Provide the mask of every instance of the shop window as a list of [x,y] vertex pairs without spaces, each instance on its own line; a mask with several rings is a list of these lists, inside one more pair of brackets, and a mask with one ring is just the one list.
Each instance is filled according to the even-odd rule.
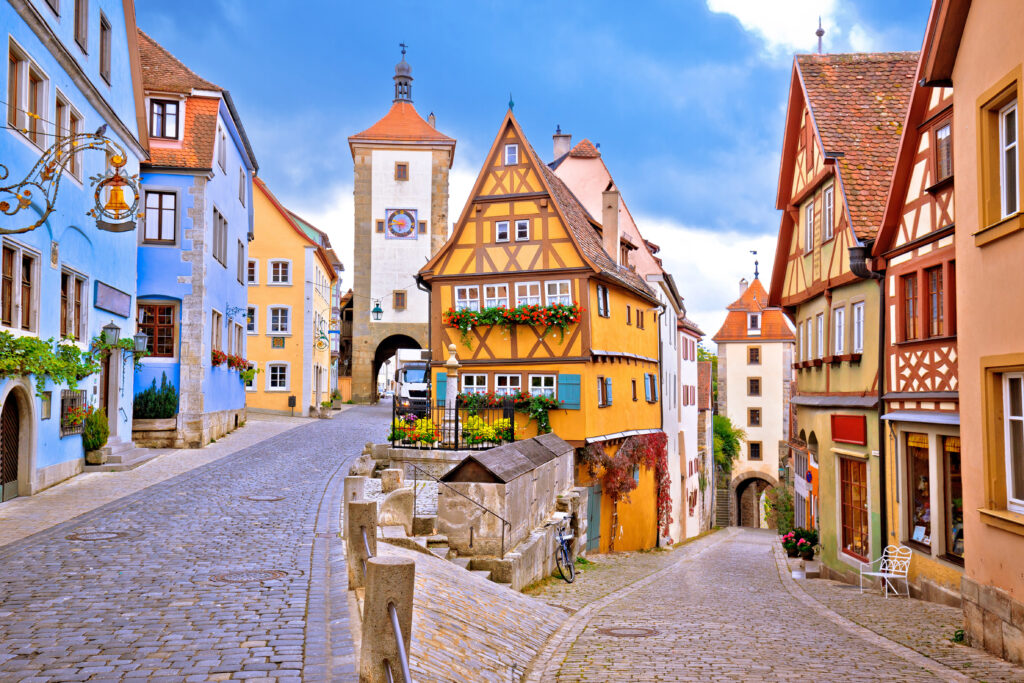
[[963,508],[963,497],[960,438],[952,436],[943,436],[942,441],[946,531],[946,557],[962,564],[964,549]]
[[908,543],[930,551],[932,515],[931,484],[929,468],[929,442],[927,434],[908,433],[905,435],[906,445],[907,482],[908,489],[906,501],[909,524],[908,535]]
[[867,465],[864,461],[847,458],[839,458],[841,489],[841,539],[843,552],[861,561],[868,562],[869,546],[867,486]]

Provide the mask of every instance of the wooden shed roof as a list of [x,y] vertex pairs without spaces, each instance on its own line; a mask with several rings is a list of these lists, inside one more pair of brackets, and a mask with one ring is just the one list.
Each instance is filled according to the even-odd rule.
[[[508,483],[565,453],[573,450],[572,446],[555,434],[547,434],[524,440],[509,443],[467,457],[441,478],[441,482],[476,481],[483,483]],[[493,479],[489,480],[460,478],[460,474],[474,470],[473,463],[483,468]]]

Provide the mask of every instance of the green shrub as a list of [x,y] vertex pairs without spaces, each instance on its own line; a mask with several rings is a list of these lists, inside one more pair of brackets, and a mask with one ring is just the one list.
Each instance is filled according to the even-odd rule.
[[133,416],[137,419],[162,419],[174,417],[178,411],[178,394],[176,388],[167,381],[166,373],[163,373],[159,389],[154,378],[151,386],[135,395],[133,403]]
[[89,410],[84,420],[82,436],[83,449],[86,451],[93,451],[97,450],[105,445],[109,436],[109,428],[107,415],[104,409]]
[[779,485],[769,490],[766,495],[766,502],[768,509],[768,526],[776,529],[780,535],[784,535],[794,529],[794,504],[792,492],[785,485]]

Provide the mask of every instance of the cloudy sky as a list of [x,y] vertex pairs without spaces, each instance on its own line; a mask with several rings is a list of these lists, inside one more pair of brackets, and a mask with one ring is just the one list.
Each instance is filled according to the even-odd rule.
[[251,0],[136,0],[138,25],[200,75],[230,90],[254,147],[262,177],[287,206],[328,232],[350,272],[352,259],[352,162],[346,137],[367,128],[388,111],[393,95],[392,76],[402,40],[409,45],[414,103],[423,117],[434,111],[439,129],[458,140],[452,177],[450,215],[458,216],[512,96],[517,117],[537,150],[550,161],[551,135],[558,124],[577,141],[585,137],[597,143],[645,237],[661,245],[667,268],[677,280],[690,315],[711,337],[722,323],[724,307],[737,297],[737,280],[752,276],[755,249],[767,288],[780,216],[774,206],[785,103],[794,52],[815,51],[818,16],[825,30],[826,52],[919,50],[931,0],[643,0],[631,3],[591,0],[584,2],[461,0],[371,2]]

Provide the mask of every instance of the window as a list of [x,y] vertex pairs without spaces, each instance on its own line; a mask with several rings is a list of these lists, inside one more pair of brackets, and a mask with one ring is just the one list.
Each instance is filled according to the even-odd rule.
[[37,332],[38,256],[11,242],[5,242],[2,249],[2,286],[0,286],[0,324],[10,327],[32,332]]
[[945,554],[952,559],[962,562],[964,549],[963,512],[963,497],[960,438],[956,436],[941,436],[942,445],[945,516]]
[[211,310],[211,348],[214,350],[223,350],[223,315],[215,310]]
[[376,233],[385,233],[385,220],[376,220]]
[[943,180],[951,176],[953,172],[952,161],[951,123],[947,123],[935,130],[935,152],[936,174],[936,182]]
[[213,210],[213,218],[212,233],[213,241],[211,246],[213,258],[226,267],[227,234],[228,231],[226,218],[215,208]]
[[407,181],[409,178],[409,167],[408,162],[395,162],[394,179],[397,181]]
[[46,96],[48,89],[46,80],[35,64],[15,48],[13,43],[9,49],[8,87],[7,96],[9,125],[24,132],[34,144],[40,147],[49,146],[49,141],[44,146],[44,136],[47,118],[45,114]]
[[1004,433],[1005,452],[1007,510],[1024,514],[1024,374],[1019,373],[1007,374],[1003,377]]
[[279,334],[284,335],[291,334],[290,319],[290,308],[282,306],[273,306],[268,309],[268,323],[267,334]]
[[823,230],[824,234],[823,241],[832,239],[834,235],[834,185],[825,189],[823,197]]
[[597,312],[600,317],[610,317],[609,298],[607,287],[599,284],[596,289],[597,295]]
[[644,322],[645,312],[639,309],[638,308],[635,314],[636,318],[636,324],[637,328],[642,329],[644,328]]
[[217,153],[218,163],[222,171],[226,172],[226,154],[227,148],[226,133],[222,127],[218,127]]
[[492,285],[484,285],[484,308],[503,307],[508,307],[509,298],[508,297],[508,284],[496,284]]
[[17,127],[20,119],[19,112],[19,106],[20,100],[19,96],[20,86],[19,79],[21,70],[19,57],[12,51],[9,54],[7,102],[7,121],[9,126]]
[[247,176],[244,168],[239,168],[239,182],[238,197],[241,204],[244,207],[246,203],[246,196]]
[[258,261],[254,259],[249,259],[247,263],[246,274],[246,284],[253,285],[258,285]]
[[852,352],[858,354],[863,353],[864,347],[865,302],[857,302],[852,305],[853,331],[853,345]]
[[816,317],[816,358],[822,358],[824,354],[824,315],[820,312]]
[[156,243],[173,244],[176,240],[177,213],[176,208],[176,192],[146,191],[145,196],[145,229],[143,243]]
[[545,283],[546,295],[546,302],[547,306],[560,305],[568,306],[572,304],[571,285],[571,281],[550,281]]
[[237,280],[239,284],[246,284],[246,271],[245,246],[241,240],[237,240],[237,258],[236,262],[237,274]]
[[100,16],[99,41],[99,71],[101,76],[108,85],[111,81],[111,26],[101,11]]
[[626,307],[626,325],[632,325],[632,309],[631,305],[627,304]]
[[644,373],[645,393],[645,400],[650,403],[658,402],[657,376],[652,373]]
[[808,347],[808,335],[809,325],[806,323],[798,323],[797,326],[798,356],[798,360],[801,359],[805,360],[809,358]]
[[521,390],[521,376],[517,374],[497,374],[495,377],[495,394],[503,396],[513,396]]
[[530,220],[515,220],[516,235],[515,239],[518,241],[530,240]]
[[515,287],[516,297],[516,306],[529,305],[537,306],[541,305],[540,282],[526,282],[524,283],[516,283]]
[[754,461],[758,461],[762,460],[762,442],[748,442],[748,460]]
[[87,42],[88,34],[88,0],[75,0],[74,21],[74,32],[75,40],[84,52],[88,52],[88,46]]
[[85,303],[87,303],[86,286],[86,278],[70,270],[63,270],[61,274],[60,325],[60,335],[64,338],[72,337],[78,340],[84,340],[86,336]]
[[1014,214],[1018,211],[1018,199],[1019,183],[1018,174],[1017,103],[1013,101],[999,111],[999,171],[1001,194],[1001,214],[1004,218]]
[[509,221],[497,221],[495,224],[495,242],[505,242],[509,241]]
[[258,310],[256,306],[247,306],[246,329],[247,334],[257,334],[258,324]]
[[931,481],[929,467],[929,437],[925,434],[905,433],[907,485],[907,494],[905,502],[907,506],[906,515],[908,522],[908,543],[926,547],[931,545],[931,523],[933,512],[931,497]]
[[814,245],[814,210],[813,201],[805,207],[805,252],[811,251]]
[[175,332],[176,322],[175,305],[167,303],[147,303],[139,302],[137,328],[148,335],[147,350],[154,357],[173,357],[175,353]]
[[291,285],[290,268],[290,261],[282,260],[269,260],[269,285]]
[[913,340],[918,338],[917,309],[917,274],[913,273],[902,277],[903,303],[904,340]]
[[[244,386],[247,392],[256,392],[256,386],[255,381],[256,373],[253,373],[253,375],[251,378],[243,380]],[[258,364],[253,361],[249,361],[247,367],[251,370],[257,370]]]
[[925,270],[925,275],[928,288],[928,331],[930,337],[942,336],[944,332],[944,290],[942,265]]
[[[67,139],[81,133],[82,118],[58,92],[56,100],[55,121],[58,136],[62,139]],[[71,152],[66,167],[76,178],[81,178],[81,152]]]
[[28,74],[28,95],[26,103],[26,109],[29,114],[25,127],[28,131],[29,138],[38,146],[43,146],[44,122],[44,100],[46,91],[42,77],[38,72],[30,68]]
[[418,234],[426,234],[427,230],[427,221],[418,221]]
[[867,462],[839,457],[841,488],[841,541],[844,552],[864,562],[868,561],[869,546],[867,488]]
[[529,394],[536,396],[543,396],[551,398],[556,398],[556,375],[529,375]]
[[517,144],[506,144],[504,148],[504,165],[509,166],[518,164],[519,148]]
[[462,374],[463,383],[462,392],[468,394],[483,394],[487,393],[487,375],[483,374]]
[[637,387],[637,382],[636,378],[631,380],[632,396],[632,400],[637,402],[638,398]]
[[174,101],[150,100],[150,137],[173,139],[178,139],[179,102]]
[[395,310],[404,310],[406,307],[406,291],[399,290],[393,292],[393,300],[392,305]]
[[748,313],[748,334],[760,334],[761,330],[760,327],[760,313]]
[[267,367],[267,380],[266,391],[285,391],[289,390],[289,367],[287,363],[269,363]]
[[748,408],[748,427],[757,427],[761,426],[761,409],[757,408]]
[[598,407],[606,407],[612,405],[612,378],[600,376],[597,377],[598,389]]
[[455,306],[456,310],[468,310],[479,311],[479,290],[477,286],[455,286]]
[[761,378],[748,378],[748,396],[761,396]]
[[748,346],[747,349],[748,365],[760,365],[761,363],[760,346]]
[[833,353],[836,355],[842,355],[844,351],[845,325],[845,307],[839,307],[833,310],[833,332],[834,338]]

